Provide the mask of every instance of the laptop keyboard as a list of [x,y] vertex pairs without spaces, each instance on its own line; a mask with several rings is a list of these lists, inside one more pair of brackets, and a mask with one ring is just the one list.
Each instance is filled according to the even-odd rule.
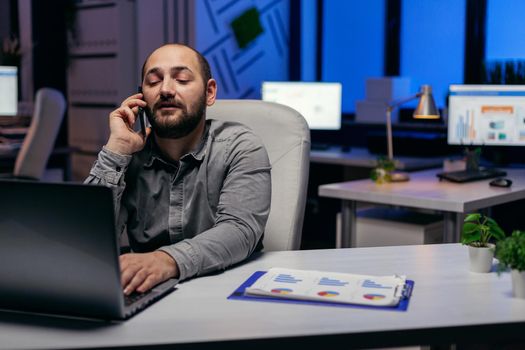
[[441,179],[445,179],[451,181],[460,183],[480,180],[493,178],[502,176],[506,176],[506,172],[501,170],[495,169],[481,169],[477,170],[463,170],[459,171],[447,172],[436,174]]
[[124,298],[125,306],[129,306],[145,297],[146,296],[151,292],[149,290],[148,292],[142,293],[134,292],[129,295],[124,295]]

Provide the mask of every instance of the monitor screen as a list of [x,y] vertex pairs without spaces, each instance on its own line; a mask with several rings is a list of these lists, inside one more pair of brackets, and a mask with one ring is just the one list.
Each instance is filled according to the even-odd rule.
[[448,135],[448,143],[452,145],[499,145],[504,146],[525,145],[525,85],[451,85],[449,92]]
[[0,116],[17,116],[18,98],[18,80],[17,73],[18,75],[17,67],[13,66],[0,66]]
[[303,115],[307,122],[311,130],[338,130],[341,128],[342,88],[341,83],[315,82],[262,82],[262,100],[279,103],[293,108]]

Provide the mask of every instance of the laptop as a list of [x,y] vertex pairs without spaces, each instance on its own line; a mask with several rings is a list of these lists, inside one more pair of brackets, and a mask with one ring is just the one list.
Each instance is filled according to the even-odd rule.
[[123,320],[134,315],[173,290],[179,280],[171,279],[155,287],[147,293],[124,296],[120,280],[119,253],[112,194],[112,189],[102,186],[66,183],[49,183],[26,181],[0,180],[0,309],[108,320]]

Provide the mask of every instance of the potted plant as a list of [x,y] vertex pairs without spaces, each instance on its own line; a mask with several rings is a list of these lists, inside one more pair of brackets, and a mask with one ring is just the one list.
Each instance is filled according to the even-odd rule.
[[395,169],[395,165],[394,161],[382,156],[377,159],[377,167],[373,169],[370,175],[371,179],[375,182],[379,184],[391,181],[391,174]]
[[473,213],[467,215],[464,220],[464,224],[462,230],[462,236],[461,243],[468,246],[470,263],[470,270],[474,272],[490,272],[495,251],[495,244],[491,243],[491,241],[498,241],[505,238],[505,233],[497,223],[491,218],[479,213]]
[[499,261],[498,272],[500,272],[505,269],[511,269],[512,286],[513,294],[516,297],[525,299],[525,231],[516,230],[508,237],[497,243],[496,256]]

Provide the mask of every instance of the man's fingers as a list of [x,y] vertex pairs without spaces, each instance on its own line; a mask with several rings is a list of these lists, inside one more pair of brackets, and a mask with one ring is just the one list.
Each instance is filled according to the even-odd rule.
[[125,287],[124,290],[124,294],[128,295],[135,291],[136,290],[138,286],[142,285],[145,280],[148,276],[148,275],[144,269],[141,269],[135,273],[133,277]]
[[121,103],[121,106],[127,106],[131,108],[137,106],[145,107],[147,105],[145,101],[142,99],[143,95],[139,93],[132,95],[126,99]]
[[161,282],[161,280],[158,275],[154,274],[151,274],[147,276],[147,277],[141,285],[136,288],[137,292],[143,293],[149,290],[159,283]]
[[128,107],[123,110],[125,111],[128,122],[128,125],[131,129],[135,123],[136,119],[136,114],[131,110],[132,109]]
[[118,112],[116,116],[122,118],[125,122],[130,129],[133,125],[134,125],[136,117],[131,108],[127,107],[128,106],[123,106],[118,109]]
[[167,253],[159,251],[148,253],[133,253],[125,254],[120,257],[121,276],[122,285],[124,288],[124,293],[127,295],[135,291],[143,293],[149,290],[159,283],[171,277],[177,277],[178,271],[175,261]]
[[136,271],[133,270],[128,268],[128,269],[123,270],[121,274],[121,285],[126,287],[135,275]]
[[133,259],[130,258],[129,254],[127,254],[120,256],[121,276],[121,282],[122,286],[127,286],[128,284],[132,279],[140,268],[140,266],[132,263]]
[[113,114],[113,116],[119,117],[123,119],[129,126],[133,126],[135,122],[136,118],[136,114],[138,113],[138,107],[146,107],[147,103],[143,100],[136,96],[143,96],[140,94],[136,94],[123,101],[121,105]]
[[110,136],[106,145],[107,149],[113,152],[125,155],[130,155],[139,151],[143,148],[145,144],[143,136],[135,133],[135,127],[138,111],[138,107],[144,107],[148,104],[142,99],[141,100],[142,94],[136,94],[129,97],[122,102],[121,106],[110,113],[109,118]]

